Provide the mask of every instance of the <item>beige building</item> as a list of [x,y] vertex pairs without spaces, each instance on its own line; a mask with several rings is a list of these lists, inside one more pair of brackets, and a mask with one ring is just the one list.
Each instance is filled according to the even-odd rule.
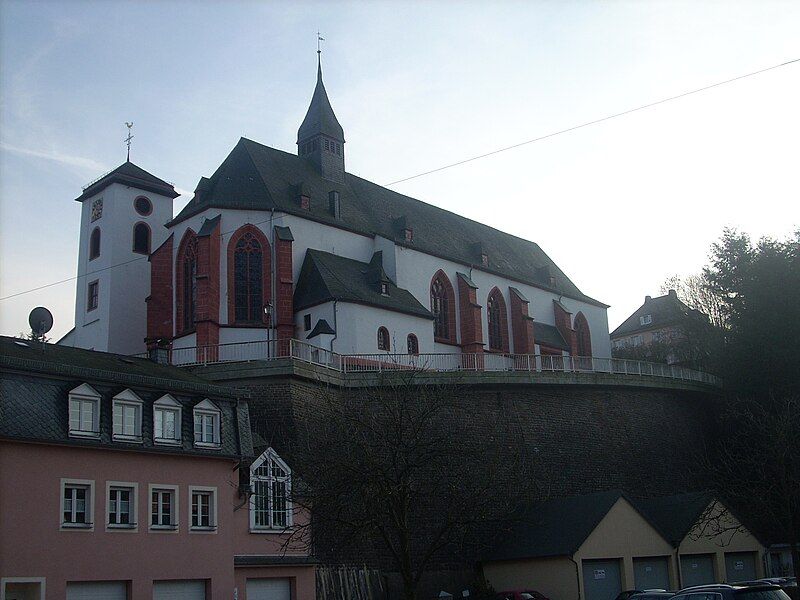
[[755,579],[765,576],[764,565],[764,546],[722,503],[702,493],[691,493],[637,501],[639,505],[651,521],[665,533],[678,554],[681,587],[715,582],[730,583]]
[[620,591],[634,589],[676,589],[701,583],[742,581],[763,576],[763,546],[719,503],[697,494],[693,494],[643,501],[633,500],[620,491],[609,491],[578,497],[555,499],[533,504],[526,509],[521,519],[493,550],[487,554],[482,564],[485,580],[497,592],[530,589],[535,590],[554,600],[614,600]]
[[488,583],[497,591],[534,589],[554,600],[613,600],[621,590],[636,588],[677,588],[677,569],[673,547],[620,490],[577,497],[550,500],[532,505],[525,520],[491,554],[483,564],[483,572]]

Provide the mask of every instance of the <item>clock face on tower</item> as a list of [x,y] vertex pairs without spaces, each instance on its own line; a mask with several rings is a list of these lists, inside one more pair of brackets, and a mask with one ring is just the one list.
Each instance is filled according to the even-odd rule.
[[101,218],[102,214],[103,205],[103,201],[102,197],[97,199],[92,202],[91,213],[91,223]]

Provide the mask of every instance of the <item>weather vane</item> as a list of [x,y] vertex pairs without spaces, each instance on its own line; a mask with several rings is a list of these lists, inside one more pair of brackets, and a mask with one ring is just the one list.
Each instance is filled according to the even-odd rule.
[[127,145],[127,161],[130,162],[130,153],[131,141],[134,137],[131,131],[134,124],[133,122],[125,122],[125,124],[128,129],[128,135],[125,141]]
[[317,44],[318,48],[317,51],[318,55],[321,54],[321,46],[320,42],[325,40],[323,39],[325,38],[321,37],[319,30],[317,33]]

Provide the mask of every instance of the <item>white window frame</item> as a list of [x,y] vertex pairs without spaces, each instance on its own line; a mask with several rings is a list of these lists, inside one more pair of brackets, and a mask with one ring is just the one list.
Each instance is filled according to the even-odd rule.
[[[153,403],[153,440],[155,444],[171,445],[178,446],[182,444],[182,433],[181,429],[182,411],[182,406],[171,394],[166,394]],[[171,438],[159,437],[156,421],[156,417],[157,411],[171,412],[175,414],[175,437]],[[162,430],[163,428],[163,419],[162,421]]]
[[[149,484],[147,503],[148,509],[147,514],[149,531],[153,532],[178,532],[179,528],[179,486],[171,484]],[[171,523],[167,525],[157,524],[152,524],[152,518],[153,514],[152,507],[152,498],[153,492],[172,492],[171,513]]]
[[652,323],[652,315],[650,314],[645,314],[647,315],[640,316],[640,325],[645,326],[643,325],[648,325]]
[[[194,446],[204,448],[219,449],[221,446],[221,411],[210,400],[205,399],[194,407],[193,412],[193,430]],[[213,425],[212,437],[212,441],[203,440],[205,419],[211,416]],[[198,435],[198,417],[201,419],[200,440],[197,439]]]
[[[59,508],[60,510],[59,516],[60,530],[67,530],[94,531],[95,487],[95,480],[89,480],[65,478],[61,478],[59,490],[60,494]],[[64,522],[65,502],[64,495],[66,487],[82,488],[86,489],[86,497],[85,501],[88,506],[85,506],[85,517],[87,521],[83,523]]]
[[[127,389],[114,396],[112,403],[112,440],[142,443],[142,423],[143,401],[139,396],[129,389]],[[121,412],[123,432],[124,430],[124,412],[126,408],[132,408],[134,411],[134,434],[128,434],[117,430],[116,419],[118,407]]]
[[[195,486],[189,486],[188,501],[188,527],[190,533],[216,533],[218,528],[217,511],[217,487]],[[195,493],[202,493],[210,495],[209,504],[209,526],[193,525],[192,521],[193,517],[193,505]]]
[[[134,532],[138,531],[138,483],[134,482],[106,481],[106,531],[121,531]],[[129,512],[129,524],[110,523],[111,490],[126,489],[130,491]]]
[[40,584],[39,595],[39,600],[45,600],[46,596],[46,577],[2,577],[0,580],[0,598],[5,599],[7,591],[7,584],[11,583],[32,584]]
[[[96,439],[100,437],[100,408],[101,395],[92,387],[88,384],[84,383],[69,392],[69,397],[67,411],[69,437],[91,438]],[[85,404],[93,404],[92,430],[81,429],[82,423],[83,408]],[[72,429],[72,410],[74,401],[79,403],[78,429]]]
[[[271,447],[264,452],[250,465],[250,494],[249,501],[250,533],[281,533],[293,527],[293,506],[291,500],[291,470],[287,465]],[[272,486],[275,479],[272,475],[271,468],[268,468],[268,476],[256,475],[257,469],[265,464],[274,462],[287,473],[286,477],[278,478],[286,483],[286,526],[274,526]],[[269,525],[257,525],[256,520],[256,482],[264,482],[268,484],[267,506]]]

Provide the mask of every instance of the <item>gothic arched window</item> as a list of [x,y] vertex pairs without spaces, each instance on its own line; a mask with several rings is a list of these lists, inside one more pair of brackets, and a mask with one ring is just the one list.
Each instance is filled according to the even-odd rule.
[[499,351],[508,352],[507,320],[505,302],[499,289],[495,287],[490,293],[487,302],[488,333],[489,341],[489,349]]
[[197,237],[191,230],[187,230],[178,252],[178,275],[177,282],[178,286],[177,295],[178,303],[178,322],[182,332],[194,328],[196,317],[197,293]]
[[137,253],[146,254],[150,253],[151,240],[150,237],[151,232],[149,227],[147,224],[140,222],[135,225],[133,231],[133,251]]
[[384,327],[379,327],[377,334],[377,344],[379,350],[388,351],[390,350],[390,341],[389,334],[388,330]]
[[413,355],[419,355],[419,345],[417,337],[413,334],[409,334],[407,337],[407,346],[408,354]]
[[101,240],[101,233],[99,228],[95,227],[92,231],[90,236],[89,251],[89,260],[92,260],[100,256]]
[[434,337],[436,341],[451,342],[455,343],[455,314],[454,316],[455,294],[449,280],[443,271],[438,271],[434,276],[431,282],[430,291],[431,312],[434,314]]
[[237,241],[234,252],[234,293],[235,319],[236,323],[254,323],[263,321],[263,249],[261,244],[251,232],[247,232]]
[[578,356],[585,357],[592,357],[591,342],[591,337],[588,323],[583,313],[579,311],[574,319],[574,326]]

